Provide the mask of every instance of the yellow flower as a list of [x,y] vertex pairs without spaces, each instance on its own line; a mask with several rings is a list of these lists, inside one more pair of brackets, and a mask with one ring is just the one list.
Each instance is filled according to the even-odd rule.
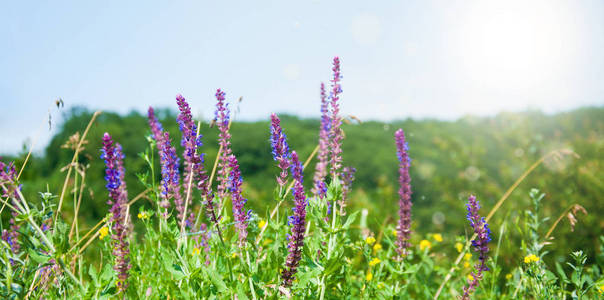
[[99,234],[99,239],[103,239],[107,236],[109,231],[108,227],[104,226],[106,227],[102,227],[99,231],[100,235]]
[[366,275],[365,279],[367,280],[365,281],[371,281],[373,277],[373,274],[370,272],[369,271]]
[[233,258],[235,258],[239,255],[235,252],[233,252],[231,256]]
[[455,245],[455,247],[460,254],[463,249],[463,244],[458,242]]
[[470,267],[470,263],[466,261],[465,263],[464,261],[464,268],[469,268]]
[[383,289],[385,286],[381,281],[379,284],[378,282],[377,288],[379,289]]
[[365,242],[369,245],[371,245],[375,243],[376,241],[377,240],[373,237],[371,236],[367,238],[366,238]]
[[431,247],[431,243],[427,240],[422,240],[421,242],[420,240],[419,246],[421,251],[423,251],[427,248],[429,249]]
[[273,242],[273,240],[271,239],[266,239],[265,241],[264,239],[263,246],[265,246]]
[[200,254],[200,249],[196,247],[195,247],[192,252],[192,255],[196,255]]
[[528,264],[534,262],[539,262],[540,260],[540,258],[533,254],[531,254],[529,255],[524,257],[524,263]]
[[373,246],[373,250],[376,251],[376,252],[381,250],[382,249],[382,245],[378,243],[377,243]]
[[598,291],[600,294],[604,294],[604,285],[602,285],[598,287]]
[[474,279],[473,275],[472,274],[468,274],[467,277],[467,278],[469,281],[473,281]]
[[513,277],[511,273],[507,273],[509,274],[506,274],[505,278],[508,280],[509,280]]
[[265,227],[267,223],[265,220],[261,219],[258,224],[258,227],[261,228],[261,229]]
[[373,258],[369,263],[370,266],[374,266],[380,263],[381,261],[380,259],[376,257],[377,258]]
[[433,235],[433,239],[438,242],[442,242],[443,240],[443,238],[441,234],[438,233]]
[[397,237],[398,233],[398,231],[396,230],[392,230],[392,233],[394,237]]
[[472,258],[472,254],[471,253],[467,253],[464,255],[464,259],[467,261],[471,259]]
[[142,219],[145,220],[149,218],[150,217],[148,212],[144,211],[143,211],[137,215],[138,219]]

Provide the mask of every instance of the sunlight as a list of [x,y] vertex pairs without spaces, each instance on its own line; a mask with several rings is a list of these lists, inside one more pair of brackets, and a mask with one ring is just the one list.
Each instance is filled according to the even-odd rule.
[[465,17],[459,32],[459,46],[463,54],[462,61],[463,67],[471,78],[481,85],[488,88],[499,88],[514,91],[522,91],[528,89],[533,89],[537,86],[546,82],[553,76],[562,72],[570,57],[569,48],[573,38],[572,34],[567,34],[571,25],[560,6],[554,7],[547,2],[507,2],[503,4],[487,1],[485,2],[476,2]]

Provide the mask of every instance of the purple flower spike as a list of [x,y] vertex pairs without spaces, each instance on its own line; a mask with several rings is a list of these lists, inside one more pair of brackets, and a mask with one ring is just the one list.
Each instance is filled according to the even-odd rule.
[[293,193],[295,205],[293,209],[293,215],[289,217],[289,224],[291,227],[291,234],[288,238],[289,242],[288,247],[288,256],[286,260],[286,265],[282,273],[282,284],[287,287],[291,285],[298,268],[301,257],[304,243],[306,208],[307,203],[303,185],[303,167],[296,152],[292,151],[292,176],[294,180]]
[[341,215],[345,215],[346,213],[345,209],[348,196],[352,189],[352,184],[354,180],[354,176],[356,172],[356,168],[352,167],[344,167],[343,170],[342,175],[343,179],[342,190],[342,200],[338,201],[340,208],[340,213]]
[[483,276],[483,272],[490,270],[486,265],[487,255],[489,251],[488,244],[491,240],[491,232],[485,219],[479,215],[480,206],[474,195],[472,195],[468,198],[467,209],[468,211],[467,218],[477,237],[471,242],[474,249],[479,255],[479,263],[475,267],[476,271],[472,272],[472,280],[468,280],[468,286],[464,287],[464,293],[462,299],[470,299],[470,294],[475,290]]
[[330,171],[332,179],[339,178],[342,159],[341,155],[342,151],[341,146],[343,138],[343,134],[341,128],[342,119],[339,115],[339,96],[342,92],[340,81],[341,80],[340,67],[340,61],[338,57],[335,57],[333,61],[333,78],[331,81],[331,85],[332,89],[330,94],[331,104],[331,125],[329,134],[330,142],[330,150],[331,166]]
[[[15,201],[19,196],[16,190],[21,188],[17,183],[17,173],[13,162],[9,163],[8,165],[0,161],[0,195],[4,198],[13,198],[13,205],[15,205]],[[4,229],[0,237],[9,244],[13,253],[17,254],[20,250],[19,236],[20,236],[18,231],[21,227],[15,222],[19,212],[11,211],[12,216],[9,221],[9,230]]]
[[322,82],[320,87],[321,107],[321,122],[319,132],[319,147],[317,155],[318,161],[315,167],[315,172],[313,180],[314,184],[312,190],[313,195],[323,199],[327,189],[325,182],[325,178],[327,174],[327,170],[329,150],[329,134],[331,126],[331,120],[329,114],[329,110],[325,88],[325,86]]
[[272,152],[274,160],[278,162],[278,166],[282,170],[280,174],[277,178],[277,181],[282,190],[287,181],[288,171],[290,164],[291,156],[289,146],[287,143],[286,136],[283,132],[280,123],[280,119],[273,113],[271,116],[271,140]]
[[195,185],[201,192],[203,197],[207,195],[207,176],[203,167],[204,155],[198,153],[197,149],[202,146],[202,135],[197,133],[197,127],[193,120],[190,107],[183,96],[179,94],[176,97],[176,99],[180,112],[177,118],[179,128],[182,133],[181,145],[184,147],[184,170],[183,183],[186,202],[178,209],[179,213],[178,218],[182,222],[189,225],[188,227],[194,226],[190,222],[195,217],[191,214],[187,223],[185,210],[191,198],[192,188]]
[[101,158],[105,160],[106,170],[105,180],[108,182],[106,186],[109,192],[109,197],[108,204],[112,205],[110,211],[112,214],[111,222],[113,223],[112,230],[113,248],[113,254],[115,258],[114,265],[114,269],[118,274],[118,279],[117,286],[120,293],[125,291],[127,287],[128,272],[130,268],[129,249],[129,244],[127,240],[128,233],[126,209],[127,209],[127,198],[126,185],[124,179],[123,155],[119,144],[114,144],[110,135],[105,133],[103,139],[103,145]]
[[399,182],[400,186],[399,191],[399,207],[398,238],[397,245],[399,254],[402,256],[406,255],[406,251],[410,246],[409,240],[411,231],[411,209],[412,205],[411,198],[411,188],[410,183],[411,179],[409,175],[410,159],[408,155],[408,147],[403,130],[400,129],[395,132],[395,138],[397,150],[397,155],[399,162]]
[[159,144],[159,141],[162,137],[163,128],[162,124],[158,121],[155,115],[153,107],[149,107],[148,110],[148,120],[151,130],[153,139],[156,140]]
[[230,112],[228,106],[225,102],[225,94],[222,90],[218,89],[215,96],[216,96],[217,102],[215,114],[215,120],[220,132],[219,135],[219,142],[221,149],[218,165],[218,176],[217,180],[219,181],[217,188],[217,193],[220,201],[217,205],[216,210],[220,213],[221,202],[222,202],[228,187],[229,181],[229,173],[228,169],[229,159],[232,153],[230,140],[231,136],[229,132],[229,126]]
[[243,180],[236,157],[232,154],[229,158],[230,180],[230,186],[229,188],[232,195],[232,209],[235,223],[236,223],[235,227],[238,229],[239,245],[242,249],[244,247],[247,238],[248,214],[244,208],[247,199],[243,198],[242,193],[242,184]]

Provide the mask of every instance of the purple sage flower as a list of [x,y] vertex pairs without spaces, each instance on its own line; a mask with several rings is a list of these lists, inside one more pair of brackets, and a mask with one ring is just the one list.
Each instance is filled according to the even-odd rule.
[[319,131],[319,147],[317,155],[318,162],[315,167],[315,171],[313,180],[314,186],[313,184],[312,192],[315,197],[323,198],[326,193],[327,189],[325,181],[325,178],[327,174],[327,170],[329,150],[329,134],[331,126],[331,120],[329,114],[329,108],[324,83],[321,83],[320,87],[321,107],[321,121]]
[[[13,205],[15,205],[16,200],[19,196],[17,192],[20,187],[17,183],[17,174],[15,166],[13,162],[6,164],[0,161],[0,195],[4,198],[12,198]],[[20,246],[19,239],[20,235],[18,231],[21,227],[15,222],[19,213],[15,211],[11,211],[12,216],[9,220],[9,230],[5,229],[2,231],[1,238],[8,243],[11,248],[11,251],[16,254],[20,251]]]
[[412,205],[411,198],[411,188],[410,183],[411,179],[409,175],[410,159],[408,155],[408,147],[403,130],[401,128],[395,132],[395,139],[397,151],[397,155],[399,162],[399,182],[400,186],[399,191],[399,212],[398,233],[397,235],[398,239],[396,243],[398,248],[398,252],[402,256],[406,255],[406,251],[410,246],[409,240],[411,231],[411,209]]
[[220,201],[217,205],[216,210],[220,212],[220,208],[228,187],[229,181],[229,173],[228,169],[229,159],[232,153],[231,146],[231,136],[229,132],[230,111],[225,101],[225,94],[222,90],[218,89],[215,95],[217,100],[215,115],[215,120],[220,132],[219,135],[219,144],[221,148],[220,156],[218,162],[218,178],[217,195]]
[[232,208],[235,224],[238,231],[239,243],[240,248],[244,247],[247,237],[247,229],[249,216],[249,212],[245,211],[244,207],[247,200],[242,195],[242,187],[243,179],[240,171],[238,162],[235,156],[231,155],[229,158],[230,180],[230,184],[229,189],[232,196]]
[[488,244],[491,240],[491,232],[485,219],[479,215],[480,206],[474,195],[468,197],[467,209],[468,211],[467,218],[476,235],[475,239],[471,241],[473,248],[479,255],[479,263],[475,267],[476,270],[472,272],[472,280],[468,280],[468,286],[464,287],[464,293],[462,299],[470,299],[470,294],[475,290],[483,276],[483,272],[490,270],[486,265],[487,257],[489,250]]
[[340,81],[341,80],[340,67],[340,61],[338,57],[335,57],[333,61],[333,78],[331,81],[331,87],[332,89],[330,93],[331,105],[331,125],[329,134],[330,144],[330,154],[331,164],[330,172],[333,180],[339,178],[342,159],[341,155],[342,151],[341,146],[343,138],[343,133],[341,127],[342,120],[339,114],[339,96],[342,92]]
[[125,291],[127,287],[128,272],[130,268],[129,249],[129,244],[127,239],[128,233],[127,221],[129,217],[126,215],[127,199],[126,186],[124,179],[123,155],[119,144],[115,144],[109,134],[105,133],[103,137],[103,145],[101,157],[105,161],[106,169],[105,174],[106,186],[109,192],[109,197],[108,204],[112,205],[110,211],[112,215],[111,221],[112,223],[113,254],[115,259],[114,264],[114,269],[118,274],[118,279],[117,286],[120,293]]
[[152,138],[158,142],[162,137],[163,128],[162,124],[158,121],[155,115],[153,107],[149,107],[148,110],[148,120],[151,130],[152,134]]
[[296,152],[292,152],[291,170],[294,181],[293,191],[294,201],[293,215],[288,218],[289,219],[288,223],[291,227],[291,235],[288,235],[289,244],[288,245],[288,255],[285,267],[282,273],[282,284],[287,287],[291,285],[297,271],[301,257],[304,243],[306,208],[307,202],[303,185],[303,167]]
[[201,192],[204,198],[207,194],[207,176],[203,166],[204,158],[204,154],[199,154],[197,149],[202,146],[202,135],[197,133],[197,127],[193,120],[190,107],[183,96],[179,94],[176,99],[180,112],[177,118],[179,128],[182,133],[181,145],[185,148],[183,154],[185,171],[184,169],[183,183],[185,194],[185,200],[184,207],[179,210],[178,218],[184,223],[188,224],[188,228],[192,226],[195,218],[192,212],[188,217],[186,221],[185,210],[191,198],[192,188],[194,184]]
[[340,212],[341,216],[346,214],[345,207],[346,209],[347,200],[348,196],[352,189],[352,184],[354,180],[354,176],[356,172],[356,168],[352,167],[344,167],[342,171],[342,199],[338,201],[339,207],[340,205]]
[[280,123],[280,120],[274,112],[271,116],[271,145],[272,149],[273,159],[278,162],[278,166],[282,170],[280,174],[276,179],[281,189],[283,189],[287,181],[288,171],[290,164],[291,156],[289,147],[285,133],[283,133]]

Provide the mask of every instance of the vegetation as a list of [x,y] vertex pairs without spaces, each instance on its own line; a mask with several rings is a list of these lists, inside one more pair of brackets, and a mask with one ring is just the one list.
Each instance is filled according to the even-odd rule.
[[[168,109],[154,112],[163,126],[134,111],[124,117],[113,113],[93,113],[82,108],[69,111],[59,133],[52,139],[43,156],[30,158],[19,177],[27,153],[3,159],[16,161],[3,167],[0,177],[3,207],[0,295],[5,298],[115,298],[278,298],[451,298],[468,296],[479,299],[560,298],[585,299],[598,297],[603,291],[604,240],[601,220],[603,185],[604,108],[587,108],[549,116],[537,112],[505,113],[489,118],[466,117],[456,121],[408,120],[385,123],[373,121],[359,122],[354,118],[340,119],[338,112],[339,79],[335,74],[328,104],[329,161],[324,191],[317,190],[314,178],[320,121],[281,115],[280,121],[231,122],[219,89],[217,121],[193,123],[185,98],[177,98],[178,116]],[[399,201],[406,201],[405,195],[411,195],[412,219],[408,241],[399,222]],[[344,167],[356,167],[355,181],[348,181]],[[411,176],[411,191],[399,187],[407,173]],[[339,151],[338,135],[344,137],[341,151],[343,166],[338,166]],[[275,179],[283,171],[286,179],[280,184]]]

